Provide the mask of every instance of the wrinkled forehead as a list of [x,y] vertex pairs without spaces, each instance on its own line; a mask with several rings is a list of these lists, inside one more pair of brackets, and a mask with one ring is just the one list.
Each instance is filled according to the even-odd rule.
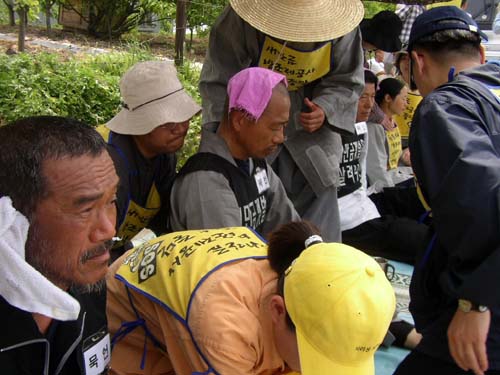
[[102,152],[96,155],[90,154],[85,154],[77,156],[66,156],[58,158],[48,158],[43,161],[42,166],[42,175],[46,185],[47,194],[57,194],[63,196],[71,196],[79,194],[83,192],[104,192],[115,187],[118,183],[118,177],[112,159],[105,148]]

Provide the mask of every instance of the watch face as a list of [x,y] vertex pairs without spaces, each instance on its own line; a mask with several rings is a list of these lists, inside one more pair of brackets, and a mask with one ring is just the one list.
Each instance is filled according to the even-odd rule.
[[478,311],[480,312],[484,312],[488,310],[488,307],[483,305],[479,305],[478,307]]
[[476,305],[474,304],[470,301],[462,299],[458,299],[458,307],[462,312],[466,312],[466,313],[471,311],[484,312],[488,310],[488,307],[483,305]]

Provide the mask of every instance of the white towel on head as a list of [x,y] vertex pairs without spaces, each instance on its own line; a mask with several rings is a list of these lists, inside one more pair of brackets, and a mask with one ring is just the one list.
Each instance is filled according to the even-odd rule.
[[25,246],[29,225],[28,220],[12,206],[12,200],[8,197],[1,197],[0,202],[0,271],[4,279],[0,284],[0,295],[6,299],[8,303],[22,310],[33,313],[38,313],[61,321],[76,320],[79,314],[80,308],[79,302],[69,294],[58,287],[25,261]]

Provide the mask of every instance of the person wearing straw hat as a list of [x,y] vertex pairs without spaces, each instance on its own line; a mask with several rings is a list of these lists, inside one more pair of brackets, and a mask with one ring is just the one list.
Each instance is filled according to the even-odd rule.
[[340,241],[340,231],[336,191],[339,181],[339,165],[342,149],[340,137],[331,131],[332,127],[354,132],[357,100],[363,87],[363,59],[360,34],[358,27],[365,11],[360,0],[318,0],[314,1],[296,0],[230,0],[229,5],[218,18],[211,31],[208,48],[200,79],[200,91],[202,98],[204,128],[213,132],[222,118],[227,84],[230,78],[239,71],[250,66],[266,67],[281,73],[287,77],[291,103],[289,123],[286,129],[287,138],[279,152],[268,157],[299,214],[319,226],[328,241]]
[[331,374],[342,375],[374,375],[374,353],[383,340],[395,309],[394,292],[382,269],[374,259],[360,251],[340,243],[324,243],[313,225],[307,222],[292,222],[282,226],[270,234],[269,246],[251,229],[242,227],[174,232],[155,239],[127,253],[113,264],[108,279],[108,318],[114,344],[110,374],[232,374],[245,375],[284,374],[295,371],[305,375]]
[[159,234],[168,232],[168,219],[170,191],[176,172],[176,152],[182,147],[189,125],[190,119],[198,113],[201,109],[185,91],[177,76],[176,68],[170,63],[162,61],[147,61],[137,63],[125,73],[120,82],[120,90],[123,102],[121,111],[105,125],[97,128],[106,141],[121,182],[117,195],[117,235],[120,241],[115,244],[115,254],[123,251],[122,245],[145,227],[149,227]]
[[255,67],[244,69],[229,80],[227,106],[216,134],[209,132],[202,139],[199,152],[191,157],[179,172],[173,187],[171,197],[171,224],[172,230],[211,228],[230,226],[248,226],[265,235],[280,224],[300,219],[288,197],[280,180],[264,158],[274,151],[284,140],[284,130],[288,122],[290,107],[290,101],[285,76],[264,68]]
[[490,287],[498,284],[500,264],[500,212],[499,208],[500,186],[500,121],[500,66],[486,63],[480,40],[487,37],[467,13],[455,6],[444,6],[428,10],[418,17],[413,24],[408,46],[411,80],[423,97],[414,115],[410,135],[411,161],[422,197],[431,208],[433,216],[432,239],[424,252],[419,254],[410,287],[410,310],[414,318],[417,330],[423,335],[421,342],[400,365],[395,374],[400,375],[429,373],[444,374],[500,374],[500,294]]

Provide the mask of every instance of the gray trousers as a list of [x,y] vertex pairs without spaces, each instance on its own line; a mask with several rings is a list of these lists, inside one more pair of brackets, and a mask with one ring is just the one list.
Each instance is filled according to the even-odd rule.
[[321,231],[324,242],[341,242],[340,220],[337,197],[337,188],[333,186],[324,189],[320,195],[316,195],[286,148],[283,146],[278,155],[271,165],[281,180],[289,197],[302,219],[307,220],[315,224]]

